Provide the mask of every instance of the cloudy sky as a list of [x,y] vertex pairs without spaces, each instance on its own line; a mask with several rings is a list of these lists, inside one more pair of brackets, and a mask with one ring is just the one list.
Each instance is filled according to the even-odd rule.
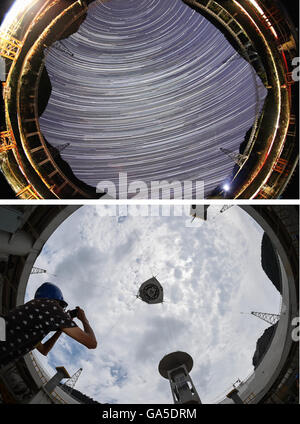
[[[218,215],[219,206],[210,207],[208,222],[197,220],[195,226],[186,226],[191,221],[186,215],[180,216],[137,217],[130,214],[122,219],[112,216],[104,216],[115,212],[110,206],[85,206],[76,211],[49,239],[35,265],[47,269],[50,275],[39,275],[31,276],[26,295],[26,300],[32,298],[37,287],[45,281],[50,281],[60,286],[71,308],[79,305],[84,309],[98,340],[97,350],[88,350],[63,334],[47,358],[37,354],[50,375],[54,375],[54,367],[64,365],[71,375],[81,367],[84,371],[75,387],[102,403],[173,403],[168,382],[158,374],[158,365],[163,356],[173,351],[186,351],[194,358],[194,366],[191,375],[203,403],[210,403],[226,393],[238,378],[243,379],[253,370],[252,359],[257,339],[269,325],[253,316],[239,313],[254,311],[278,313],[280,305],[280,296],[261,268],[260,261],[260,246],[263,232],[246,213],[236,206]],[[139,286],[154,274],[164,288],[164,304],[149,305],[136,298]]]

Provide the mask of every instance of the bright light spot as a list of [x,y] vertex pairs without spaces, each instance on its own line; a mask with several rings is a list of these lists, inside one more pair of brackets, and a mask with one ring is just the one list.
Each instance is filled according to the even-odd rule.
[[6,14],[2,23],[0,27],[1,31],[6,31],[11,26],[13,22],[17,20],[19,14],[23,12],[28,8],[30,4],[32,4],[34,0],[16,0],[12,6],[10,8]]
[[267,23],[267,24],[270,28],[276,39],[278,36],[275,30],[270,21],[267,17],[262,9],[255,0],[248,0],[258,11]]
[[223,187],[223,188],[225,191],[229,191],[230,189],[230,185],[229,184],[225,184]]
[[247,0],[251,3],[252,3],[253,6],[258,10],[261,15],[264,15],[264,12],[255,0]]

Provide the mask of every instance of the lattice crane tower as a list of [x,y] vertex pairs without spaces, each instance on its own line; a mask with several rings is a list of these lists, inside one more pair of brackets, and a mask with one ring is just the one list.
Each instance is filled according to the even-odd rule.
[[63,386],[66,392],[71,393],[75,386],[81,374],[83,369],[81,367],[72,377],[65,382]]
[[260,312],[256,312],[252,311],[251,314],[273,325],[277,323],[279,321],[280,317],[280,315],[276,314],[264,313]]

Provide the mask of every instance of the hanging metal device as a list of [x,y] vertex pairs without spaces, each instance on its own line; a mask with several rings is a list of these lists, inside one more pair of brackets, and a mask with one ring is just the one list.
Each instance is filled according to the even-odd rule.
[[159,282],[156,278],[157,277],[153,277],[148,280],[144,282],[141,286],[137,295],[138,298],[149,304],[153,304],[162,303],[163,301],[163,288]]

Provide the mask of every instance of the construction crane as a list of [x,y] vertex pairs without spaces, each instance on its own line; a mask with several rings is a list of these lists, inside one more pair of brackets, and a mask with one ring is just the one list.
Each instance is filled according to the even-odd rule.
[[[252,311],[250,314],[251,315],[255,316],[272,325],[276,324],[279,320],[280,319],[280,315],[276,314],[265,313]],[[241,314],[246,314],[248,313],[241,312]]]
[[59,41],[49,46],[45,44],[45,46],[44,44],[46,57],[50,50],[50,47],[54,49],[64,53],[71,57],[74,57],[74,54],[61,42],[63,41]]
[[64,45],[62,41],[58,41],[58,42],[52,45],[52,47],[64,53],[65,53],[71,57],[74,57],[74,54]]
[[246,155],[241,154],[228,149],[222,148],[220,148],[220,151],[229,157],[235,163],[240,167],[242,167],[247,159],[248,159],[248,156]]
[[235,205],[225,205],[221,208],[220,213],[223,213],[234,206]]
[[30,274],[38,274],[47,273],[47,270],[42,269],[37,267],[33,267]]
[[52,276],[56,277],[56,275],[48,273],[49,272],[47,270],[36,267],[33,267],[30,274],[33,275],[38,274],[42,274],[47,273],[48,275],[52,275]]
[[63,384],[63,389],[70,394],[71,394],[81,374],[83,369],[81,367],[74,375]]
[[70,143],[64,143],[66,144],[55,146],[51,146],[50,145],[49,150],[51,154],[53,159],[57,158],[66,148],[70,146]]

